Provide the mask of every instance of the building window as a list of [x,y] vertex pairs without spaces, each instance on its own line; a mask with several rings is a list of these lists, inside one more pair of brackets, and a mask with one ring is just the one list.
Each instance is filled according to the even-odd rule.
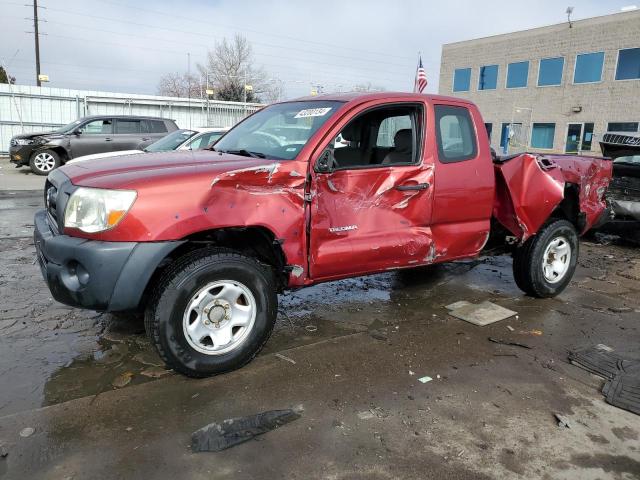
[[563,72],[564,61],[564,57],[558,57],[552,58],[541,59],[539,65],[538,86],[548,86],[561,85]]
[[637,132],[639,124],[638,122],[610,122],[607,127],[607,131],[612,132]]
[[585,123],[583,129],[582,146],[581,151],[591,151],[593,139],[594,123]]
[[489,143],[491,143],[492,131],[492,123],[484,123],[487,134],[488,135]]
[[531,147],[543,149],[553,149],[555,132],[555,123],[533,123],[531,142]]
[[512,63],[508,64],[507,73],[507,77],[506,88],[518,88],[527,87],[528,81],[529,61],[524,61],[520,62]]
[[581,54],[577,56],[574,75],[574,83],[587,83],[600,82],[602,78],[602,72],[604,60],[604,52],[596,52],[594,53]]
[[624,49],[619,51],[618,56],[618,60],[615,79],[619,80],[640,79],[640,48],[631,48],[629,49]]
[[489,65],[480,67],[479,73],[479,77],[478,90],[489,90],[497,88],[498,70],[498,65]]
[[453,92],[470,91],[471,68],[455,69],[454,75]]

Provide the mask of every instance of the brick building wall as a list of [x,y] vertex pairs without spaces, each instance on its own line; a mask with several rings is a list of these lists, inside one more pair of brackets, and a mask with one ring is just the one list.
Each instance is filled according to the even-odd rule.
[[[619,49],[640,48],[640,11],[632,11],[577,21],[555,25],[523,31],[443,45],[441,63],[439,93],[467,98],[478,105],[486,122],[492,124],[491,143],[496,150],[501,149],[501,140],[504,124],[522,124],[515,127],[509,151],[526,149],[530,150],[564,152],[566,148],[568,123],[593,124],[592,154],[600,154],[598,142],[610,122],[640,122],[640,79],[615,80]],[[574,71],[577,55],[591,52],[604,52],[604,58],[601,82],[574,84]],[[561,83],[557,86],[538,86],[539,60],[552,57],[564,57]],[[507,69],[508,63],[529,61],[527,86],[523,88],[506,88]],[[531,148],[531,130],[534,123],[555,124],[555,133],[547,132],[549,137],[553,136],[553,147],[549,149]],[[497,84],[495,89],[479,90],[480,66],[498,65]],[[471,68],[469,91],[453,91],[454,70]],[[574,125],[570,130],[575,133],[578,127]],[[580,140],[584,140],[584,126]]]

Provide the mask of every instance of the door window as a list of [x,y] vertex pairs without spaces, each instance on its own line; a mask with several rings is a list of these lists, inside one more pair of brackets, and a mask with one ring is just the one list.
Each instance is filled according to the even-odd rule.
[[594,123],[585,123],[583,130],[581,150],[584,151],[591,151],[593,139]]
[[203,149],[210,146],[222,136],[222,132],[208,132],[201,135],[190,142],[187,147],[193,150]]
[[418,163],[422,115],[422,108],[417,105],[395,105],[386,107],[372,109],[361,114],[347,124],[332,142],[334,149],[335,169],[375,167],[391,164],[407,164]]
[[435,117],[438,148],[440,161],[444,163],[450,163],[468,160],[474,158],[477,153],[477,146],[474,128],[468,109],[464,107],[458,107],[439,105],[435,105]]
[[166,133],[167,129],[165,123],[159,120],[142,120],[141,124],[141,128],[143,133]]
[[116,134],[136,134],[140,133],[140,120],[124,120],[118,119],[116,125]]
[[80,128],[81,132],[86,135],[97,134],[101,134],[108,135],[113,133],[113,123],[111,119],[103,119],[91,121],[87,123]]

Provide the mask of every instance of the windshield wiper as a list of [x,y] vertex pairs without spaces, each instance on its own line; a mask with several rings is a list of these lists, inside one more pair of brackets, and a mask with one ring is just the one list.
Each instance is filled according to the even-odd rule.
[[215,150],[223,153],[227,153],[237,155],[245,156],[255,158],[266,158],[266,155],[260,152],[257,152],[249,151],[245,149],[238,149],[236,150]]

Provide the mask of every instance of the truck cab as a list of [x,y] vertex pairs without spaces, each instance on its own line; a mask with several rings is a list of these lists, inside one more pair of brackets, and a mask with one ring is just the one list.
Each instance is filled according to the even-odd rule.
[[470,102],[448,97],[386,92],[373,94],[345,94],[306,98],[271,105],[252,115],[228,132],[211,150],[149,154],[132,161],[125,156],[103,163],[90,161],[67,165],[49,175],[45,190],[47,210],[37,213],[35,239],[42,272],[55,298],[70,305],[105,311],[143,310],[149,337],[168,366],[189,376],[205,376],[227,371],[249,362],[267,340],[277,316],[277,292],[331,280],[478,256],[485,248],[513,253],[515,282],[529,295],[544,297],[558,295],[569,283],[577,262],[579,236],[606,215],[604,196],[611,174],[610,161],[576,156],[541,156],[525,154],[500,159],[492,155],[480,111]]

